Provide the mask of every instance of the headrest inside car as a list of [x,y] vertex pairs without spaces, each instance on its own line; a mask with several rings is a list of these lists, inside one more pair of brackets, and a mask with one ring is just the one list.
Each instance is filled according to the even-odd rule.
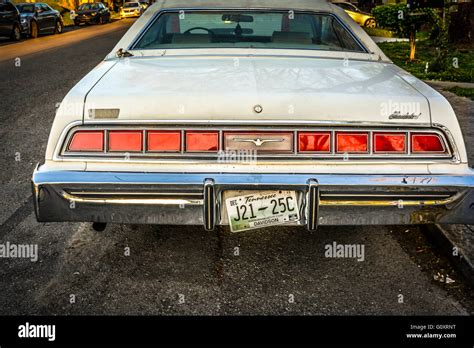
[[285,43],[308,44],[312,44],[312,41],[309,33],[305,32],[291,32],[277,31],[273,31],[272,41],[276,43]]
[[173,44],[186,44],[205,43],[209,43],[211,42],[210,37],[210,35],[206,34],[195,34],[188,33],[184,34],[173,34],[172,41]]

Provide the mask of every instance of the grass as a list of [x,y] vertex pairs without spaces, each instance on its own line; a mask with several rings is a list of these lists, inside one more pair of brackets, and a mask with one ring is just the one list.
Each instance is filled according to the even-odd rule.
[[[403,42],[380,43],[379,46],[390,59],[397,65],[421,79],[449,81],[464,82],[474,82],[474,48],[457,49],[456,47],[452,47],[448,54],[448,61],[454,64],[448,64],[448,68],[441,72],[426,71],[426,67],[427,63],[431,66],[438,55],[437,49],[431,45],[430,40],[423,40],[417,42],[415,62],[408,62],[409,52],[409,42]],[[457,67],[453,66],[457,59]]]
[[469,98],[474,101],[474,90],[473,88],[469,88],[453,87],[454,88],[446,89],[446,90],[455,94],[461,96]]

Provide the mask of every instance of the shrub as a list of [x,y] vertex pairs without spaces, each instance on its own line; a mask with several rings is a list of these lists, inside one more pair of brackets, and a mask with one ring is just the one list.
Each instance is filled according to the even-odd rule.
[[[402,35],[406,36],[406,34],[402,19],[407,17],[407,8],[405,4],[389,4],[375,7],[372,11],[372,14],[375,18],[378,25],[380,27],[393,31],[398,35]],[[401,14],[404,18],[400,19]]]

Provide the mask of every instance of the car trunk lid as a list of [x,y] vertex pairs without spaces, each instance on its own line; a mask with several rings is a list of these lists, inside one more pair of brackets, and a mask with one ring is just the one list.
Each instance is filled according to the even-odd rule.
[[398,75],[392,64],[377,62],[319,58],[275,57],[201,57],[134,57],[122,59],[95,84],[86,98],[84,120],[89,121],[98,118],[95,110],[120,109],[112,115],[121,121],[148,121],[173,120],[177,122],[190,120],[209,122],[218,121],[249,122],[262,121],[313,122],[320,123],[393,124],[430,125],[430,113],[427,99],[419,92]]

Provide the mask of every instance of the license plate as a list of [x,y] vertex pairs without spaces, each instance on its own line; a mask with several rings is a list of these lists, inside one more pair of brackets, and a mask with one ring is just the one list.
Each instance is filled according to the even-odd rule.
[[232,232],[237,232],[245,230],[253,229],[296,222],[300,220],[298,205],[295,191],[258,191],[239,196],[230,197],[225,200],[226,207],[230,228]]

